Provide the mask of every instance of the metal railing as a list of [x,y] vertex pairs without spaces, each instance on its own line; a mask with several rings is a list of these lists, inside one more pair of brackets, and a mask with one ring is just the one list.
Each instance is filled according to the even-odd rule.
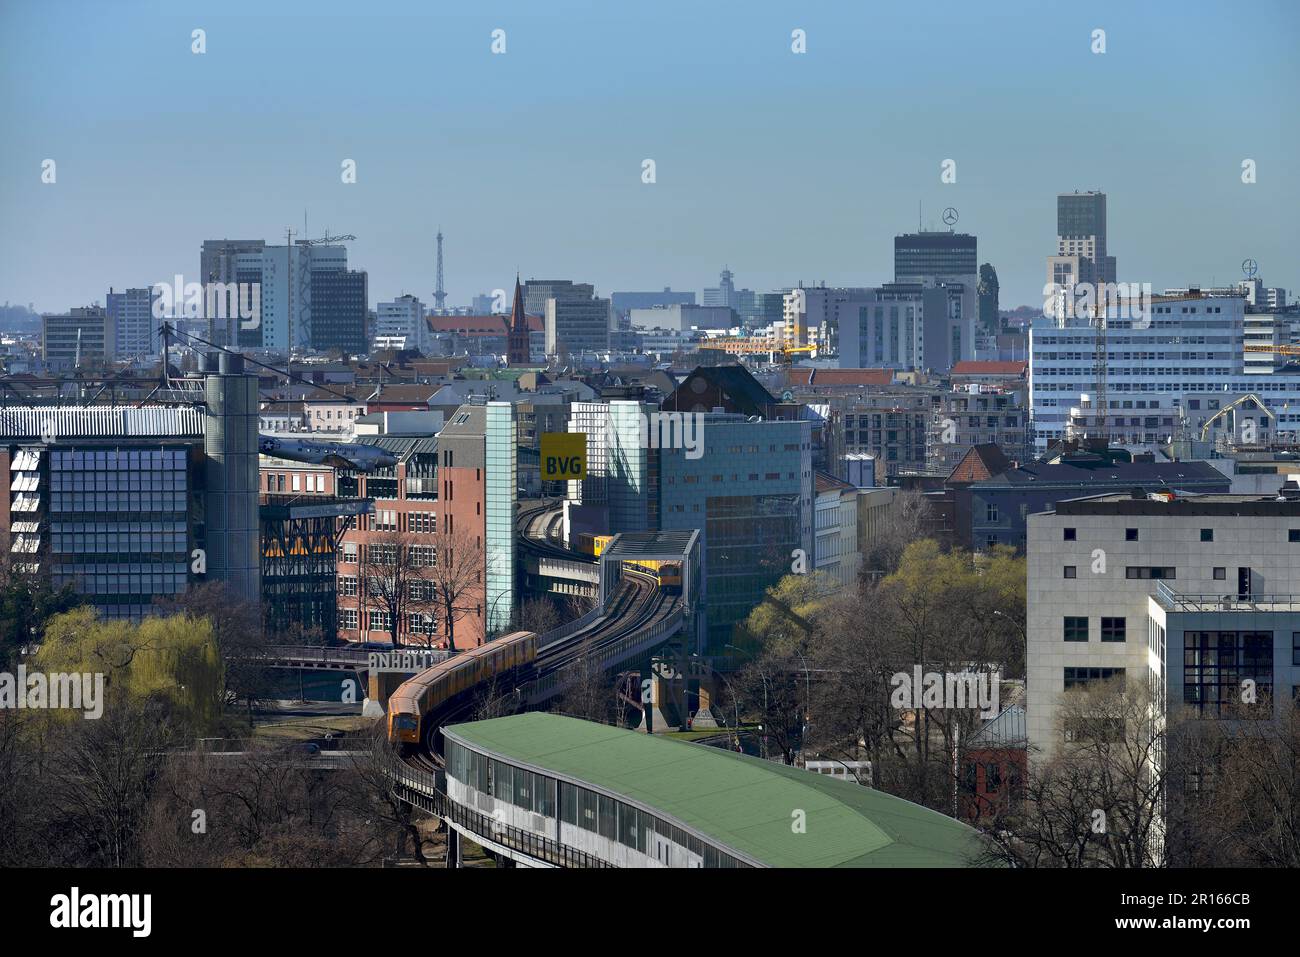
[[537,648],[541,650],[571,635],[595,622],[604,614],[606,609],[602,604],[597,606],[579,618],[558,627],[538,636],[537,641]]
[[1169,610],[1180,612],[1252,612],[1260,613],[1300,611],[1300,595],[1292,594],[1255,595],[1243,596],[1229,593],[1220,595],[1177,593],[1164,582],[1159,580],[1154,597]]
[[371,651],[333,646],[302,646],[281,645],[269,646],[249,656],[252,657],[320,663],[353,663],[368,664]]
[[435,664],[444,661],[458,653],[443,649],[432,649],[421,646],[402,645],[394,649],[362,649],[334,646],[306,646],[281,645],[269,646],[245,657],[273,660],[282,660],[307,663],[360,665],[369,667],[373,661],[382,661],[371,656],[412,655]]

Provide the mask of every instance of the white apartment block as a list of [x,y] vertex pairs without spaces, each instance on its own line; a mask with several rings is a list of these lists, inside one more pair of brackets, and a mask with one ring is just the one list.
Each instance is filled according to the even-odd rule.
[[824,329],[837,334],[840,368],[887,368],[903,370],[929,369],[945,372],[958,361],[974,358],[977,300],[975,283],[946,282],[938,283],[892,283],[873,288],[810,288],[793,290],[785,295],[785,323],[803,328],[805,339]]
[[858,550],[858,489],[821,471],[814,475],[815,493],[815,526],[814,551],[815,571],[833,580],[842,588],[855,587],[861,566],[861,556]]
[[114,336],[115,358],[132,359],[158,355],[161,350],[155,334],[155,323],[161,325],[162,320],[153,317],[153,305],[159,294],[155,288],[130,288],[116,293],[111,287],[106,299],[106,309],[114,325]]
[[[1139,443],[1164,441],[1179,424],[1184,398],[1189,393],[1257,393],[1276,415],[1278,430],[1293,431],[1300,427],[1300,374],[1273,371],[1277,366],[1270,353],[1247,353],[1243,348],[1248,335],[1253,343],[1271,342],[1282,333],[1271,325],[1271,317],[1247,316],[1241,296],[1188,295],[1179,297],[1153,296],[1149,317],[1123,318],[1127,303],[1108,307],[1107,334],[1108,425],[1113,437]],[[1094,320],[1083,318],[1045,318],[1030,326],[1030,395],[1036,446],[1041,450],[1052,441],[1065,437],[1073,408],[1096,416],[1091,406],[1096,394]],[[1247,355],[1264,355],[1261,361],[1247,361]]]
[[376,305],[376,320],[374,338],[377,349],[381,341],[390,346],[400,340],[404,349],[415,349],[428,356],[431,337],[425,317],[425,306],[416,296],[404,295],[390,302],[381,302]]
[[284,352],[310,349],[312,331],[311,274],[313,270],[345,270],[347,266],[347,249],[341,245],[308,245],[296,243],[292,246],[268,246],[256,252],[239,252],[234,255],[234,276],[231,281],[260,283],[260,325],[254,329],[236,328],[237,320],[229,318],[226,332],[227,340],[244,346]]
[[1105,495],[1059,503],[1054,511],[1029,516],[1027,542],[1027,716],[1031,763],[1048,760],[1061,746],[1069,729],[1061,728],[1057,711],[1065,688],[1105,679],[1150,680],[1166,713],[1185,706],[1201,718],[1213,719],[1242,700],[1242,681],[1253,680],[1261,698],[1271,699],[1275,714],[1291,706],[1300,685],[1300,498],[1216,494],[1161,500],[1147,496]]

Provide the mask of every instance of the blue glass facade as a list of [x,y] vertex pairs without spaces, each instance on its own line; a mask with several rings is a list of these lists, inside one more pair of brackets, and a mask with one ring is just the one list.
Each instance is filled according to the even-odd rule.
[[681,449],[658,450],[661,529],[700,529],[704,553],[706,653],[724,654],[724,646],[733,640],[733,629],[762,600],[765,590],[791,571],[794,550],[801,549],[812,557],[814,508],[811,454],[811,422],[751,421],[742,416],[708,415],[702,427],[704,453],[693,460]]

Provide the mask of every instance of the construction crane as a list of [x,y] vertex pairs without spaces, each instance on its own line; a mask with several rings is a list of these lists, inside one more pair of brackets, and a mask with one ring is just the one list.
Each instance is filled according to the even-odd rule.
[[1254,410],[1262,413],[1261,419],[1266,418],[1273,423],[1272,427],[1276,430],[1277,417],[1257,394],[1249,393],[1239,397],[1226,405],[1205,421],[1200,434],[1200,439],[1206,442],[1215,424],[1221,419],[1226,423],[1230,418],[1232,423],[1230,434],[1235,438],[1243,431],[1237,428],[1238,414]]
[[296,240],[296,245],[311,246],[333,244],[350,241],[355,241],[357,237],[350,234],[336,236],[331,236],[327,235],[316,239],[302,239]]
[[773,362],[778,362],[782,364],[792,364],[794,360],[794,354],[801,353],[809,353],[811,358],[816,358],[818,347],[810,345],[783,345],[772,349]]
[[1243,346],[1243,351],[1247,352],[1268,353],[1273,353],[1286,356],[1300,356],[1300,346],[1294,345],[1269,345],[1247,344]]

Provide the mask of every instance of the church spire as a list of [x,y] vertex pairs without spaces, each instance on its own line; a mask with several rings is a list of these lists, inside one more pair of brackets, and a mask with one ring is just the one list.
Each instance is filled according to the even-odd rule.
[[511,318],[511,328],[517,330],[527,330],[527,325],[524,310],[524,299],[522,286],[517,272],[513,306]]
[[507,361],[509,365],[527,366],[530,361],[530,348],[528,322],[524,309],[524,299],[523,288],[517,272],[513,307],[507,335]]

